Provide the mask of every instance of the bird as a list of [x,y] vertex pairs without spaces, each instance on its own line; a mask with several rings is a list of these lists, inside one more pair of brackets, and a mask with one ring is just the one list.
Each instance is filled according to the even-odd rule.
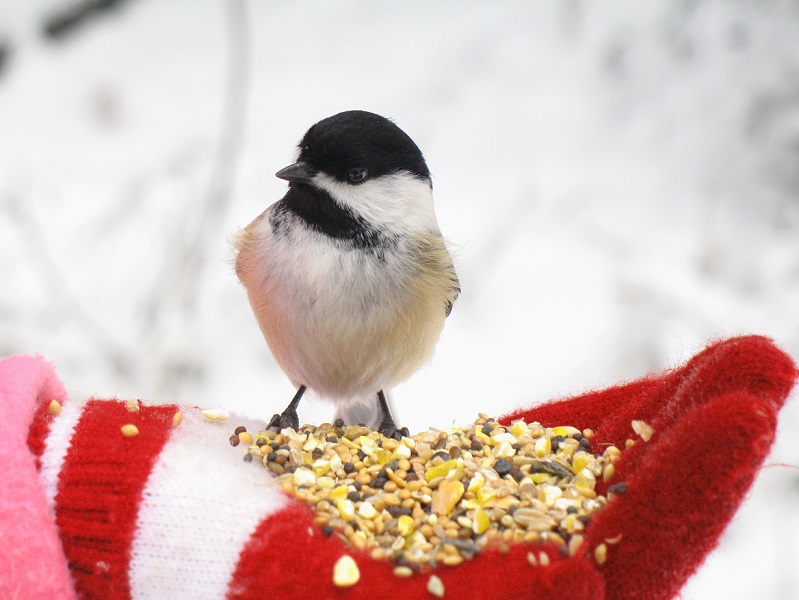
[[234,237],[235,271],[246,292],[254,314],[273,357],[297,390],[286,409],[272,417],[267,428],[299,428],[298,405],[307,388],[334,403],[338,422],[365,422],[356,416],[369,412],[380,433],[398,440],[408,429],[396,427],[386,396],[387,391],[412,375],[431,358],[447,317],[461,291],[452,256],[441,233],[434,209],[431,175],[420,148],[393,120],[364,110],[351,110],[331,116],[311,125],[299,143],[295,161],[275,174],[288,183],[288,191]]

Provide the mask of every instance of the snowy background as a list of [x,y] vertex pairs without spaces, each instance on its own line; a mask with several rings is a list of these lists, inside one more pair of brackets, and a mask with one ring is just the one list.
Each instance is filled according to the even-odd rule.
[[[799,4],[788,0],[641,2],[419,2],[130,1],[76,24],[56,20],[73,2],[0,0],[0,355],[37,352],[54,361],[71,394],[130,397],[218,406],[265,418],[284,407],[294,391],[268,353],[230,264],[228,237],[283,195],[286,185],[273,174],[291,161],[296,143],[311,123],[342,110],[360,108],[392,117],[421,147],[433,172],[438,221],[457,253],[463,296],[449,319],[433,362],[393,393],[397,419],[412,430],[468,422],[480,411],[495,413],[643,375],[685,361],[711,338],[750,332],[768,334],[799,359]],[[799,597],[799,469],[767,467],[721,544],[686,589],[685,599]],[[782,412],[781,429],[770,463],[799,464],[797,398]],[[301,404],[302,422],[331,419],[329,404]]]

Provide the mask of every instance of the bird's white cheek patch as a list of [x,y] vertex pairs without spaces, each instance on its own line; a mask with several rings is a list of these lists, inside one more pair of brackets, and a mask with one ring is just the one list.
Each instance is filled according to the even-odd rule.
[[398,233],[419,231],[440,232],[435,215],[431,188],[428,182],[406,172],[400,172],[368,180],[360,185],[349,185],[339,181],[323,173],[318,174],[314,179],[314,184],[328,193],[339,203],[380,230]]

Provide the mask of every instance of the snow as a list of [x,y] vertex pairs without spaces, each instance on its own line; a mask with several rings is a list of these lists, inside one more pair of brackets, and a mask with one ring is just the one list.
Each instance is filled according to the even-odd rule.
[[[13,49],[0,82],[0,354],[39,352],[53,361],[73,395],[115,395],[225,407],[251,416],[268,417],[287,403],[294,390],[272,361],[230,265],[227,238],[282,195],[286,184],[273,175],[291,160],[296,143],[311,123],[342,110],[360,108],[393,117],[423,149],[434,176],[438,220],[456,253],[463,294],[447,324],[433,362],[392,394],[398,420],[412,429],[472,420],[478,411],[501,413],[516,407],[634,378],[685,361],[709,339],[749,332],[769,335],[796,358],[799,353],[799,16],[789,0],[665,2],[442,2],[371,3],[192,1],[130,2],[55,43],[39,35],[41,21],[64,2],[0,0],[0,35]],[[684,598],[799,597],[799,476],[793,467],[767,467],[720,545],[685,590]],[[784,409],[771,462],[799,466],[799,447],[790,434],[799,424],[796,399]],[[310,401],[299,410],[304,422],[331,418],[331,406]]]

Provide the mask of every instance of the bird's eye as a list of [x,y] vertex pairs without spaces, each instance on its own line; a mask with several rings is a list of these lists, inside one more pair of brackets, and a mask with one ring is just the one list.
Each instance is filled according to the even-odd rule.
[[349,183],[354,184],[358,184],[363,182],[368,176],[368,170],[365,168],[356,168],[349,171],[346,176]]

